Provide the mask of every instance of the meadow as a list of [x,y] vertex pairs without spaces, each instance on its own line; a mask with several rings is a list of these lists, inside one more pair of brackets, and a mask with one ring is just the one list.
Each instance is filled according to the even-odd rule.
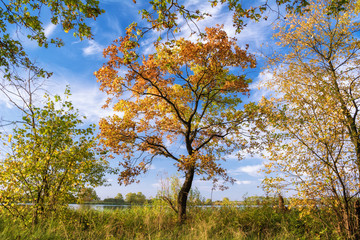
[[[294,209],[284,211],[279,209],[276,204],[266,203],[255,206],[253,202],[248,202],[241,206],[230,203],[222,206],[204,207],[193,207],[189,208],[187,221],[183,225],[178,225],[176,213],[164,204],[154,204],[121,209],[100,211],[88,209],[82,209],[78,210],[70,209],[58,215],[41,220],[37,225],[25,228],[18,220],[9,218],[0,217],[0,239],[25,239],[29,240],[68,239],[80,240],[109,239],[214,239],[333,239],[339,239],[335,229],[329,229],[313,218],[300,216],[300,212]],[[329,220],[331,216],[323,216]]]

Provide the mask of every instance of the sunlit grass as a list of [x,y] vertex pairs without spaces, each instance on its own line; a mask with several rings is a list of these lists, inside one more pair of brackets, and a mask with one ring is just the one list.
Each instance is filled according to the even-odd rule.
[[272,206],[246,207],[229,206],[204,208],[195,207],[189,209],[188,219],[184,225],[178,225],[176,215],[170,208],[163,206],[140,206],[124,209],[99,211],[93,210],[69,210],[59,216],[46,219],[34,227],[26,228],[10,219],[0,218],[0,239],[25,239],[29,240],[56,239],[87,239],[91,240],[114,239],[217,239],[321,239],[333,238],[329,230],[324,230],[315,222],[300,218],[296,210],[282,212]]

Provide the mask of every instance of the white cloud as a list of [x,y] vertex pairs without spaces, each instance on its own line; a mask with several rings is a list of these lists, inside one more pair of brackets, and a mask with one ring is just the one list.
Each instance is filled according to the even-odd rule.
[[51,23],[49,23],[44,29],[44,33],[47,38],[49,38],[55,30],[56,29],[56,25],[55,25]]
[[269,89],[265,84],[273,78],[273,73],[267,69],[261,72],[260,72],[257,78],[257,81],[249,85],[250,90],[252,90],[252,93],[250,97],[250,101],[254,101],[256,102],[260,101],[262,97],[270,98],[272,96],[279,96],[279,94],[274,91],[275,90]]
[[101,54],[104,48],[104,47],[100,45],[100,44],[93,40],[89,40],[88,43],[89,45],[86,47],[82,49],[83,53],[83,55],[88,56],[92,55]]
[[82,86],[80,87],[72,87],[71,90],[72,94],[71,98],[70,98],[76,108],[79,109],[80,113],[86,116],[89,120],[94,121],[98,121],[102,117],[113,115],[114,112],[110,109],[104,109],[102,108],[107,98],[107,96],[99,90],[97,86],[93,86],[87,87]]
[[[18,80],[14,79],[10,81],[6,79],[0,80],[0,89],[1,87],[0,95],[0,104],[3,105],[8,109],[13,109],[13,110],[18,108],[23,109],[25,105],[25,101],[27,104],[29,100],[29,96],[27,92],[24,88],[27,89],[28,87],[27,81],[29,76],[29,72],[21,69],[17,72],[17,76],[23,80]],[[33,104],[39,104],[39,100],[43,95],[42,86],[45,80],[41,79],[33,79],[31,86],[32,90],[39,89],[33,93],[32,98]]]
[[252,183],[252,181],[245,180],[241,181],[237,180],[235,183],[239,185],[247,185]]
[[257,164],[259,165],[249,165],[237,168],[236,170],[231,171],[234,175],[238,175],[240,173],[246,173],[251,176],[255,176],[254,177],[259,175],[259,170],[264,166],[261,164]]
[[273,77],[273,73],[269,70],[267,69],[259,73],[258,77],[258,81],[257,81],[254,83],[250,84],[250,86],[249,86],[251,90],[259,89],[260,88],[264,88],[267,82],[271,80]]
[[106,19],[108,23],[108,25],[111,29],[111,35],[113,35],[113,39],[114,39],[119,36],[121,36],[123,32],[121,24],[116,16],[108,14],[107,16],[106,14]]
[[229,154],[224,157],[226,160],[238,160],[239,159],[237,155],[234,153],[230,154]]
[[[0,104],[5,106],[5,107],[9,109],[13,109],[14,107],[14,106],[10,101],[4,94],[0,93]],[[14,102],[21,104],[21,103],[20,99],[12,99],[16,101]]]
[[151,164],[148,169],[151,170],[155,170],[156,168],[154,164]]
[[161,183],[160,182],[156,182],[156,183],[151,184],[152,187],[158,189],[162,188],[161,187]]
[[258,51],[262,44],[267,43],[265,42],[269,41],[269,37],[272,33],[272,30],[271,25],[269,22],[265,21],[256,22],[250,21],[246,27],[242,30],[240,34],[236,35],[237,40],[239,45],[242,46],[248,43],[252,51]]
[[[74,108],[79,110],[80,115],[86,116],[88,121],[98,122],[100,118],[114,115],[114,111],[110,108],[103,109],[102,107],[105,103],[108,96],[103,92],[100,91],[98,85],[95,80],[91,83],[88,79],[94,78],[87,74],[79,74],[71,72],[68,69],[58,66],[55,67],[52,67],[54,74],[50,81],[47,81],[43,87],[51,95],[57,95],[63,96],[66,86],[69,85],[71,93],[70,99],[73,104]],[[86,80],[88,82],[85,84]]]

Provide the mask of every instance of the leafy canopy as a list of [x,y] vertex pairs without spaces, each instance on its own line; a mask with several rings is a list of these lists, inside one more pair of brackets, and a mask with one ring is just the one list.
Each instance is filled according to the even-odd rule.
[[[295,197],[290,204],[308,210],[321,208],[334,214],[336,226],[349,239],[359,232],[359,226],[356,222],[359,216],[359,208],[354,207],[354,201],[358,198],[359,192],[360,154],[359,109],[360,105],[359,58],[359,43],[356,35],[360,29],[357,21],[359,9],[358,1],[348,1],[345,11],[334,15],[328,15],[328,10],[333,2],[329,0],[311,0],[307,12],[302,15],[289,14],[286,21],[277,26],[275,36],[280,46],[286,48],[280,53],[276,53],[270,58],[268,71],[272,74],[263,84],[278,93],[277,98],[269,99],[263,99],[261,103],[262,109],[268,118],[268,123],[274,130],[269,139],[268,146],[269,160],[267,165],[268,173],[278,173],[277,177],[268,176],[265,180],[266,186],[282,190],[286,187],[294,188]],[[313,212],[303,210],[303,214],[314,216]]]
[[90,27],[86,24],[86,20],[90,18],[95,19],[104,11],[99,8],[99,1],[95,0],[88,0],[84,1],[78,0],[11,0],[7,1],[1,1],[0,6],[0,66],[4,72],[6,78],[11,76],[12,67],[24,66],[44,76],[46,72],[33,64],[24,49],[20,40],[16,39],[11,31],[16,30],[23,30],[29,39],[37,42],[39,46],[48,47],[49,43],[54,44],[59,47],[63,45],[62,39],[54,38],[48,39],[44,31],[44,25],[42,17],[44,12],[50,11],[50,22],[55,25],[61,25],[64,31],[67,32],[74,29],[74,36],[78,36],[80,39],[89,38],[92,36]]
[[[249,80],[241,73],[244,69],[255,66],[254,56],[237,46],[235,39],[228,37],[221,27],[206,28],[206,35],[197,41],[193,42],[182,38],[178,40],[166,43],[155,44],[156,53],[140,57],[137,52],[139,46],[132,32],[132,26],[128,30],[128,35],[117,40],[105,50],[104,55],[109,57],[109,61],[100,69],[95,74],[101,85],[101,90],[105,91],[110,97],[105,107],[109,107],[110,101],[114,101],[113,110],[119,113],[107,118],[101,119],[100,124],[101,131],[100,136],[102,144],[114,153],[123,155],[123,159],[120,164],[123,169],[119,178],[120,184],[130,184],[138,174],[146,172],[154,157],[160,156],[172,159],[179,171],[195,171],[209,179],[219,175],[225,179],[230,180],[225,171],[218,163],[227,154],[234,150],[244,148],[247,143],[243,136],[242,126],[246,126],[248,118],[247,112],[239,109],[239,105],[242,101],[239,95],[247,95],[249,91],[248,86]],[[182,154],[175,150],[171,146],[183,142],[187,152]],[[126,74],[120,75],[122,68],[126,69]],[[142,152],[148,154],[138,155]],[[230,72],[230,67],[235,69]]]
[[[185,1],[179,0],[153,0],[149,2],[153,9],[144,9],[140,11],[142,17],[148,21],[151,25],[150,29],[158,31],[164,30],[170,32],[176,33],[181,30],[182,20],[185,20],[187,25],[193,33],[200,30],[197,25],[197,23],[207,17],[212,17],[209,13],[202,11],[202,9],[193,9],[189,7],[190,4]],[[283,14],[281,10],[284,5],[287,13],[303,14],[309,4],[309,0],[268,0],[257,3],[254,4],[252,1],[246,2],[239,0],[209,0],[210,7],[216,7],[221,4],[226,6],[233,15],[233,24],[238,34],[246,25],[243,19],[250,19],[257,21],[268,18],[269,11],[276,12],[279,18],[284,18]],[[327,10],[327,14],[332,15],[344,10],[349,0],[333,0],[326,10]],[[141,35],[149,30],[149,28],[145,28],[139,31],[140,35]]]

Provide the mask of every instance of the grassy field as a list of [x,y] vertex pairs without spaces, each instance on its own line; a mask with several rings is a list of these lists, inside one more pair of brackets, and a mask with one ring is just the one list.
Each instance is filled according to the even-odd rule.
[[254,207],[238,207],[229,205],[220,207],[209,207],[205,208],[195,207],[189,209],[187,222],[181,226],[177,224],[175,213],[167,207],[160,206],[138,206],[127,209],[97,211],[93,210],[69,210],[59,216],[45,219],[39,224],[34,227],[25,227],[15,219],[0,217],[0,239],[25,239],[29,240],[58,239],[87,239],[91,240],[114,239],[227,239],[338,239],[333,230],[324,228],[320,223],[308,218],[300,218],[299,213],[295,210],[283,212],[269,205]]

